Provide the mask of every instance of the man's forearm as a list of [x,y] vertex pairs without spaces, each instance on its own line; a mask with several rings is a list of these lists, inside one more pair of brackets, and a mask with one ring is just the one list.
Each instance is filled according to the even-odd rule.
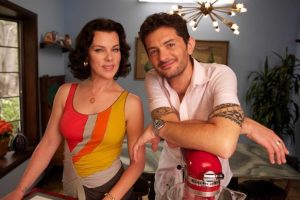
[[194,121],[192,122],[169,122],[167,121],[165,126],[160,131],[160,136],[164,139],[168,141],[181,147],[207,151],[214,154],[224,158],[228,158],[234,152],[239,135],[240,127],[236,125],[232,126],[232,123],[227,121],[223,119],[218,119],[218,124],[200,121],[202,122],[198,123]]

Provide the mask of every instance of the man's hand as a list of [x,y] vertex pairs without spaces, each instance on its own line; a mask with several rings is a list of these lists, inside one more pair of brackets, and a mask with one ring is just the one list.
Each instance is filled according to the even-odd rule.
[[147,143],[151,143],[151,147],[153,151],[157,151],[160,140],[160,137],[156,136],[153,131],[152,124],[148,125],[144,132],[142,136],[140,136],[138,140],[135,144],[133,148],[133,160],[136,161],[137,161],[137,153],[139,150],[139,148]]
[[264,147],[268,153],[270,162],[274,164],[276,159],[277,164],[282,164],[286,163],[286,158],[285,156],[289,153],[284,143],[281,138],[277,135],[270,129],[249,118],[245,118],[244,123],[243,123],[241,132],[245,134],[251,140]]

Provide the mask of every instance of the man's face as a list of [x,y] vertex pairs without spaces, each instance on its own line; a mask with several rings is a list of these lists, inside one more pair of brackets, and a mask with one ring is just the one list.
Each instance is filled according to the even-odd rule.
[[186,45],[182,37],[178,36],[175,29],[170,27],[161,27],[148,35],[145,39],[146,50],[148,54],[149,59],[152,65],[158,73],[168,79],[171,79],[181,75],[188,65],[189,63],[189,55],[191,55],[193,48],[190,44]]

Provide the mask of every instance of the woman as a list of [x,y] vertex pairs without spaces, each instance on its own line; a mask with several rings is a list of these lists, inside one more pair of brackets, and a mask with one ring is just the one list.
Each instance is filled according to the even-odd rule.
[[62,140],[66,139],[66,148],[71,160],[65,162],[71,170],[83,188],[86,199],[102,199],[107,200],[128,199],[130,195],[130,189],[142,172],[145,164],[144,157],[144,149],[139,152],[139,160],[131,162],[125,171],[119,158],[125,133],[127,134],[128,150],[131,157],[134,144],[143,131],[143,112],[140,98],[126,91],[115,81],[118,77],[127,75],[130,70],[128,60],[130,48],[126,42],[124,29],[121,24],[108,19],[95,19],[86,24],[78,35],[75,48],[69,55],[71,71],[75,77],[82,81],[78,83],[66,83],[60,87],[55,98],[52,113],[44,136],[37,147],[23,176],[17,188],[4,199],[20,200],[27,190],[45,169]]

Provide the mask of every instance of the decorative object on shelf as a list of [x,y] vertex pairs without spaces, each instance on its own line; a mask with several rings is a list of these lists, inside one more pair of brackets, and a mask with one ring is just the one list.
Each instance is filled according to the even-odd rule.
[[44,43],[47,44],[51,44],[56,43],[57,39],[57,32],[55,31],[51,31],[53,32],[48,32],[44,35],[43,40]]
[[63,41],[63,45],[68,48],[71,48],[72,44],[72,41],[70,36],[68,35],[70,34],[66,34],[64,37]]
[[12,137],[12,133],[13,127],[11,123],[7,122],[4,120],[0,120],[0,158],[2,158],[7,153],[8,149],[9,142],[11,137]]
[[26,137],[18,130],[15,135],[11,141],[10,148],[11,146],[11,150],[14,150],[16,152],[23,152],[27,149],[26,148],[28,142]]
[[275,52],[273,53],[280,59],[281,63],[270,69],[268,62],[268,57],[266,57],[264,69],[261,71],[253,71],[247,76],[251,81],[250,86],[246,94],[246,103],[251,106],[252,114],[252,118],[257,121],[270,128],[282,138],[287,140],[286,136],[290,137],[293,144],[295,140],[295,124],[299,117],[299,102],[293,100],[299,94],[300,84],[300,60],[296,58],[294,54],[289,54],[287,48],[284,57]]
[[171,7],[171,13],[176,13],[180,15],[185,18],[194,31],[196,30],[201,19],[206,16],[209,16],[215,29],[219,33],[220,29],[218,21],[222,22],[224,24],[233,31],[234,34],[239,35],[239,26],[235,23],[221,16],[221,14],[226,14],[230,16],[233,16],[240,13],[246,12],[247,10],[242,3],[236,3],[236,0],[228,0],[221,5],[221,0],[197,0],[194,5],[188,6],[176,5]]
[[63,36],[62,37],[58,35],[58,32],[54,31],[53,31],[45,33],[42,37],[42,40],[40,44],[40,48],[53,47],[61,48],[63,52],[65,52],[69,51],[72,47],[72,42],[71,38],[69,34],[66,34]]

